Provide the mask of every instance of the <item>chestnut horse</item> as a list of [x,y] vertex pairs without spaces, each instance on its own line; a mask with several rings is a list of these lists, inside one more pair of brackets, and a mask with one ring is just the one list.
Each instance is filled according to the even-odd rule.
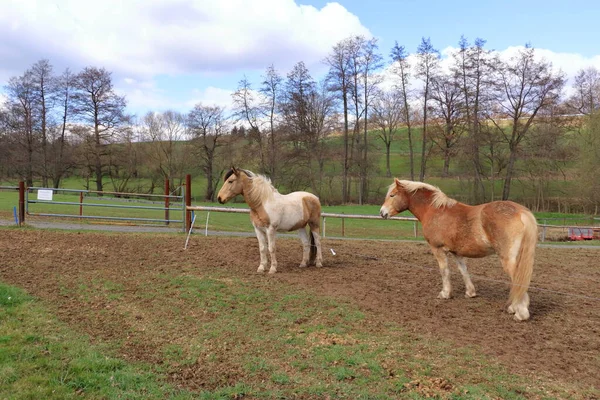
[[466,285],[466,297],[476,297],[475,289],[468,273],[464,258],[480,258],[496,253],[499,257],[506,273],[510,276],[512,283],[507,311],[514,314],[515,319],[520,321],[529,319],[529,297],[527,291],[531,279],[538,233],[536,219],[527,208],[511,201],[496,201],[475,206],[466,205],[448,197],[437,187],[424,183],[396,179],[390,187],[380,211],[382,218],[388,218],[407,209],[421,222],[424,236],[437,260],[441,272],[443,288],[437,298],[448,299],[451,294],[450,271],[448,267],[448,253],[453,254]]
[[[276,273],[277,267],[275,238],[276,230],[285,232],[297,230],[303,245],[303,256],[300,267],[314,264],[318,267],[322,267],[322,257],[320,239],[320,226],[321,206],[318,197],[310,193],[301,191],[283,195],[278,192],[272,185],[270,179],[247,170],[232,168],[224,176],[224,183],[217,196],[219,203],[223,204],[241,193],[251,210],[250,215],[259,243],[261,261],[257,271],[263,273],[267,265],[267,248],[272,262],[268,273]],[[310,243],[306,230],[306,224],[310,229]]]

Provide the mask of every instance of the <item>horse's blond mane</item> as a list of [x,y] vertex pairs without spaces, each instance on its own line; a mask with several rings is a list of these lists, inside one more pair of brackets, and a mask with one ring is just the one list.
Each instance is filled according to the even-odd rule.
[[261,205],[268,199],[273,196],[274,193],[278,193],[277,189],[272,185],[271,180],[267,177],[263,175],[253,173],[249,171],[244,171],[249,178],[251,185],[250,189],[247,194],[247,199],[251,207],[256,207]]
[[[431,203],[433,207],[438,208],[445,206],[450,207],[454,206],[458,202],[455,200],[450,198],[437,187],[423,182],[419,182],[403,180],[399,180],[401,186],[408,192],[412,194],[421,189],[430,190],[433,194]],[[396,185],[394,183],[392,186]]]

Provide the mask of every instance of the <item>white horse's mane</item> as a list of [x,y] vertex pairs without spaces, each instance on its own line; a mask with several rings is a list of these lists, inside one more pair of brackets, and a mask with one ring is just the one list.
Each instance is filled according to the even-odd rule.
[[263,175],[258,174],[254,174],[252,171],[243,170],[249,178],[251,183],[251,188],[247,194],[249,202],[253,205],[258,206],[262,204],[274,195],[274,193],[278,193],[277,189],[272,185],[270,178]]
[[[399,180],[402,187],[408,192],[412,194],[421,189],[430,190],[433,194],[431,203],[433,207],[438,208],[445,206],[450,207],[454,206],[458,202],[455,200],[450,198],[437,187],[423,182],[419,182],[404,180]],[[395,185],[395,181],[390,187],[391,190]]]

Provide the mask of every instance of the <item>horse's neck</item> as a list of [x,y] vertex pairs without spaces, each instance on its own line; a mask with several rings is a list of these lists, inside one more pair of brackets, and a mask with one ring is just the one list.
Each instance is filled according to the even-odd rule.
[[253,183],[251,179],[244,175],[243,180],[243,196],[245,201],[252,210],[256,210],[260,209],[264,207],[264,200],[259,198],[255,198],[254,196],[250,196],[253,188]]
[[423,218],[435,208],[431,205],[433,198],[433,193],[428,190],[421,189],[416,192],[411,196],[409,196],[409,200],[408,209],[418,220],[422,221]]

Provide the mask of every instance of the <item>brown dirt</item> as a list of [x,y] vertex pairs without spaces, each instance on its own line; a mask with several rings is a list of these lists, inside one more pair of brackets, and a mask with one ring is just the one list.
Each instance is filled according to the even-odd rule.
[[[216,271],[246,280],[259,281],[273,280],[318,293],[351,301],[368,313],[399,324],[413,333],[452,341],[458,346],[475,345],[517,373],[550,377],[564,382],[575,381],[587,386],[600,387],[600,271],[598,264],[599,249],[538,248],[530,294],[532,319],[518,324],[505,311],[508,294],[507,280],[496,256],[469,261],[468,265],[479,296],[471,299],[463,298],[464,286],[459,273],[453,268],[453,299],[440,301],[436,297],[441,288],[441,281],[434,259],[426,245],[421,243],[323,240],[325,268],[299,269],[300,241],[280,238],[278,242],[279,272],[274,276],[255,274],[259,261],[256,238],[192,237],[188,251],[182,251],[184,239],[181,235],[160,235],[81,233],[37,230],[0,230],[0,280],[23,288],[46,301],[62,320],[87,333],[94,339],[118,339],[124,342],[122,357],[160,363],[154,339],[144,336],[142,324],[155,299],[134,295],[140,286],[157,285],[156,290],[161,291],[159,274],[194,273]],[[120,284],[126,297],[134,299],[118,306],[92,294],[70,295],[68,290],[95,280],[104,280]],[[164,319],[180,318],[166,328],[172,341],[185,340],[186,331],[198,320],[165,314]],[[124,318],[127,314],[136,316],[132,320]],[[244,249],[235,252],[221,249]]]

